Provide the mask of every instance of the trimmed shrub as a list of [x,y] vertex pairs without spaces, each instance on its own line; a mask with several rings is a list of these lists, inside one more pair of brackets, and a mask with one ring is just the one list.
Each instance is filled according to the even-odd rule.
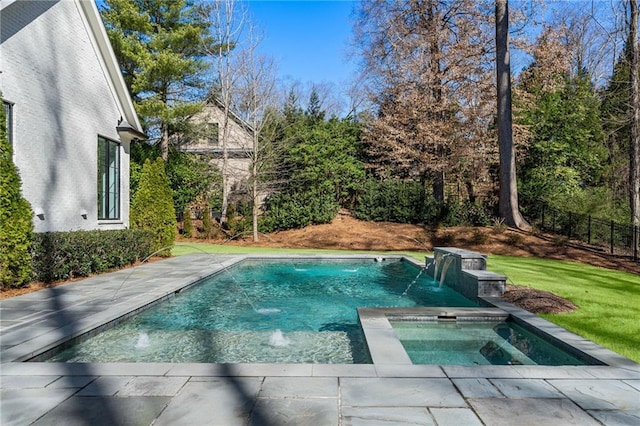
[[193,235],[194,228],[193,223],[191,216],[191,211],[189,207],[186,207],[184,211],[183,218],[183,236],[187,238],[191,238]]
[[34,279],[38,281],[48,282],[86,276],[104,272],[129,265],[144,259],[152,253],[152,246],[155,240],[155,235],[152,231],[140,230],[109,230],[107,231],[85,231],[38,233],[34,234],[31,246],[31,254]]
[[207,239],[211,237],[212,233],[213,226],[211,218],[211,209],[208,204],[205,204],[202,213],[202,223],[203,231],[200,237]]
[[488,208],[482,204],[478,203],[473,203],[469,201],[461,202],[457,200],[450,200],[444,207],[444,208],[441,220],[443,225],[448,226],[459,226],[463,225],[482,226],[488,226],[491,222],[492,215]]
[[154,233],[155,239],[152,249],[154,253],[164,248],[169,248],[157,254],[164,256],[170,256],[170,249],[174,244],[177,224],[171,189],[165,170],[165,163],[160,157],[153,162],[147,159],[143,166],[138,187],[131,206],[131,228],[148,230]]
[[30,204],[21,196],[21,181],[18,170],[13,162],[13,151],[6,132],[6,121],[4,108],[0,108],[0,288],[18,287],[27,284],[31,277],[31,266],[29,249],[33,227],[32,218],[33,214]]
[[302,228],[308,225],[315,224],[329,223],[334,219],[340,208],[340,206],[332,194],[324,194],[318,191],[306,191],[308,192],[291,193],[283,193],[275,194],[267,199],[266,204],[266,214],[261,218],[260,227],[260,232],[271,232],[279,230]]

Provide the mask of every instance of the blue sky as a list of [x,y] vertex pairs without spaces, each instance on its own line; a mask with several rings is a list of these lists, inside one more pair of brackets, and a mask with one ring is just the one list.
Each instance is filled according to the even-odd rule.
[[303,0],[283,0],[277,1],[253,0],[246,3],[253,22],[264,35],[260,48],[263,53],[273,57],[278,65],[278,75],[285,80],[299,81],[304,84],[308,83],[333,82],[340,85],[350,79],[356,67],[354,61],[349,60],[347,56],[351,34],[351,23],[350,18],[355,2],[346,0],[321,1]]

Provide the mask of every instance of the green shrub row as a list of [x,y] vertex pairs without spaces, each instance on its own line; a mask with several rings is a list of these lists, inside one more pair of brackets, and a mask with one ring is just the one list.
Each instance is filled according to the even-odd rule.
[[156,236],[151,231],[127,229],[127,230],[55,232],[33,234],[31,249],[33,279],[37,281],[48,282],[86,276],[96,273],[102,273],[115,268],[120,268],[144,259],[152,253],[152,249]]
[[333,194],[324,194],[317,191],[306,191],[308,192],[288,193],[282,193],[276,194],[268,198],[266,202],[266,214],[261,218],[260,227],[261,232],[270,232],[289,229],[302,228],[308,225],[315,224],[329,223],[336,215],[340,207]]
[[453,199],[444,204],[440,203],[430,194],[426,193],[418,181],[403,181],[391,179],[378,181],[374,179],[368,179],[363,185],[358,195],[357,205],[354,211],[354,216],[359,219],[367,221],[384,221],[400,223],[412,223],[441,224],[447,226],[469,225],[484,226],[489,225],[493,216],[490,207],[479,203],[461,202]]

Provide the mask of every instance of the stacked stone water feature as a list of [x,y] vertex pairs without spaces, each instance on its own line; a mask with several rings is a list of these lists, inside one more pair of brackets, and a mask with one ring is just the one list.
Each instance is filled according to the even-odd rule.
[[426,257],[426,272],[439,282],[455,290],[471,300],[476,300],[481,297],[501,297],[505,290],[506,276],[486,270],[486,256],[478,253],[453,247],[435,247],[434,252],[434,258]]

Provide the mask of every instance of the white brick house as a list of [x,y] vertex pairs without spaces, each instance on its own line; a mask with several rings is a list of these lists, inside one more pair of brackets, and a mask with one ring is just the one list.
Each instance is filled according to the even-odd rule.
[[92,0],[0,0],[0,87],[4,108],[8,113],[9,135],[14,151],[14,161],[21,174],[23,196],[30,202],[34,212],[35,232],[128,228],[129,224],[129,147],[132,140],[145,137],[96,6]]

